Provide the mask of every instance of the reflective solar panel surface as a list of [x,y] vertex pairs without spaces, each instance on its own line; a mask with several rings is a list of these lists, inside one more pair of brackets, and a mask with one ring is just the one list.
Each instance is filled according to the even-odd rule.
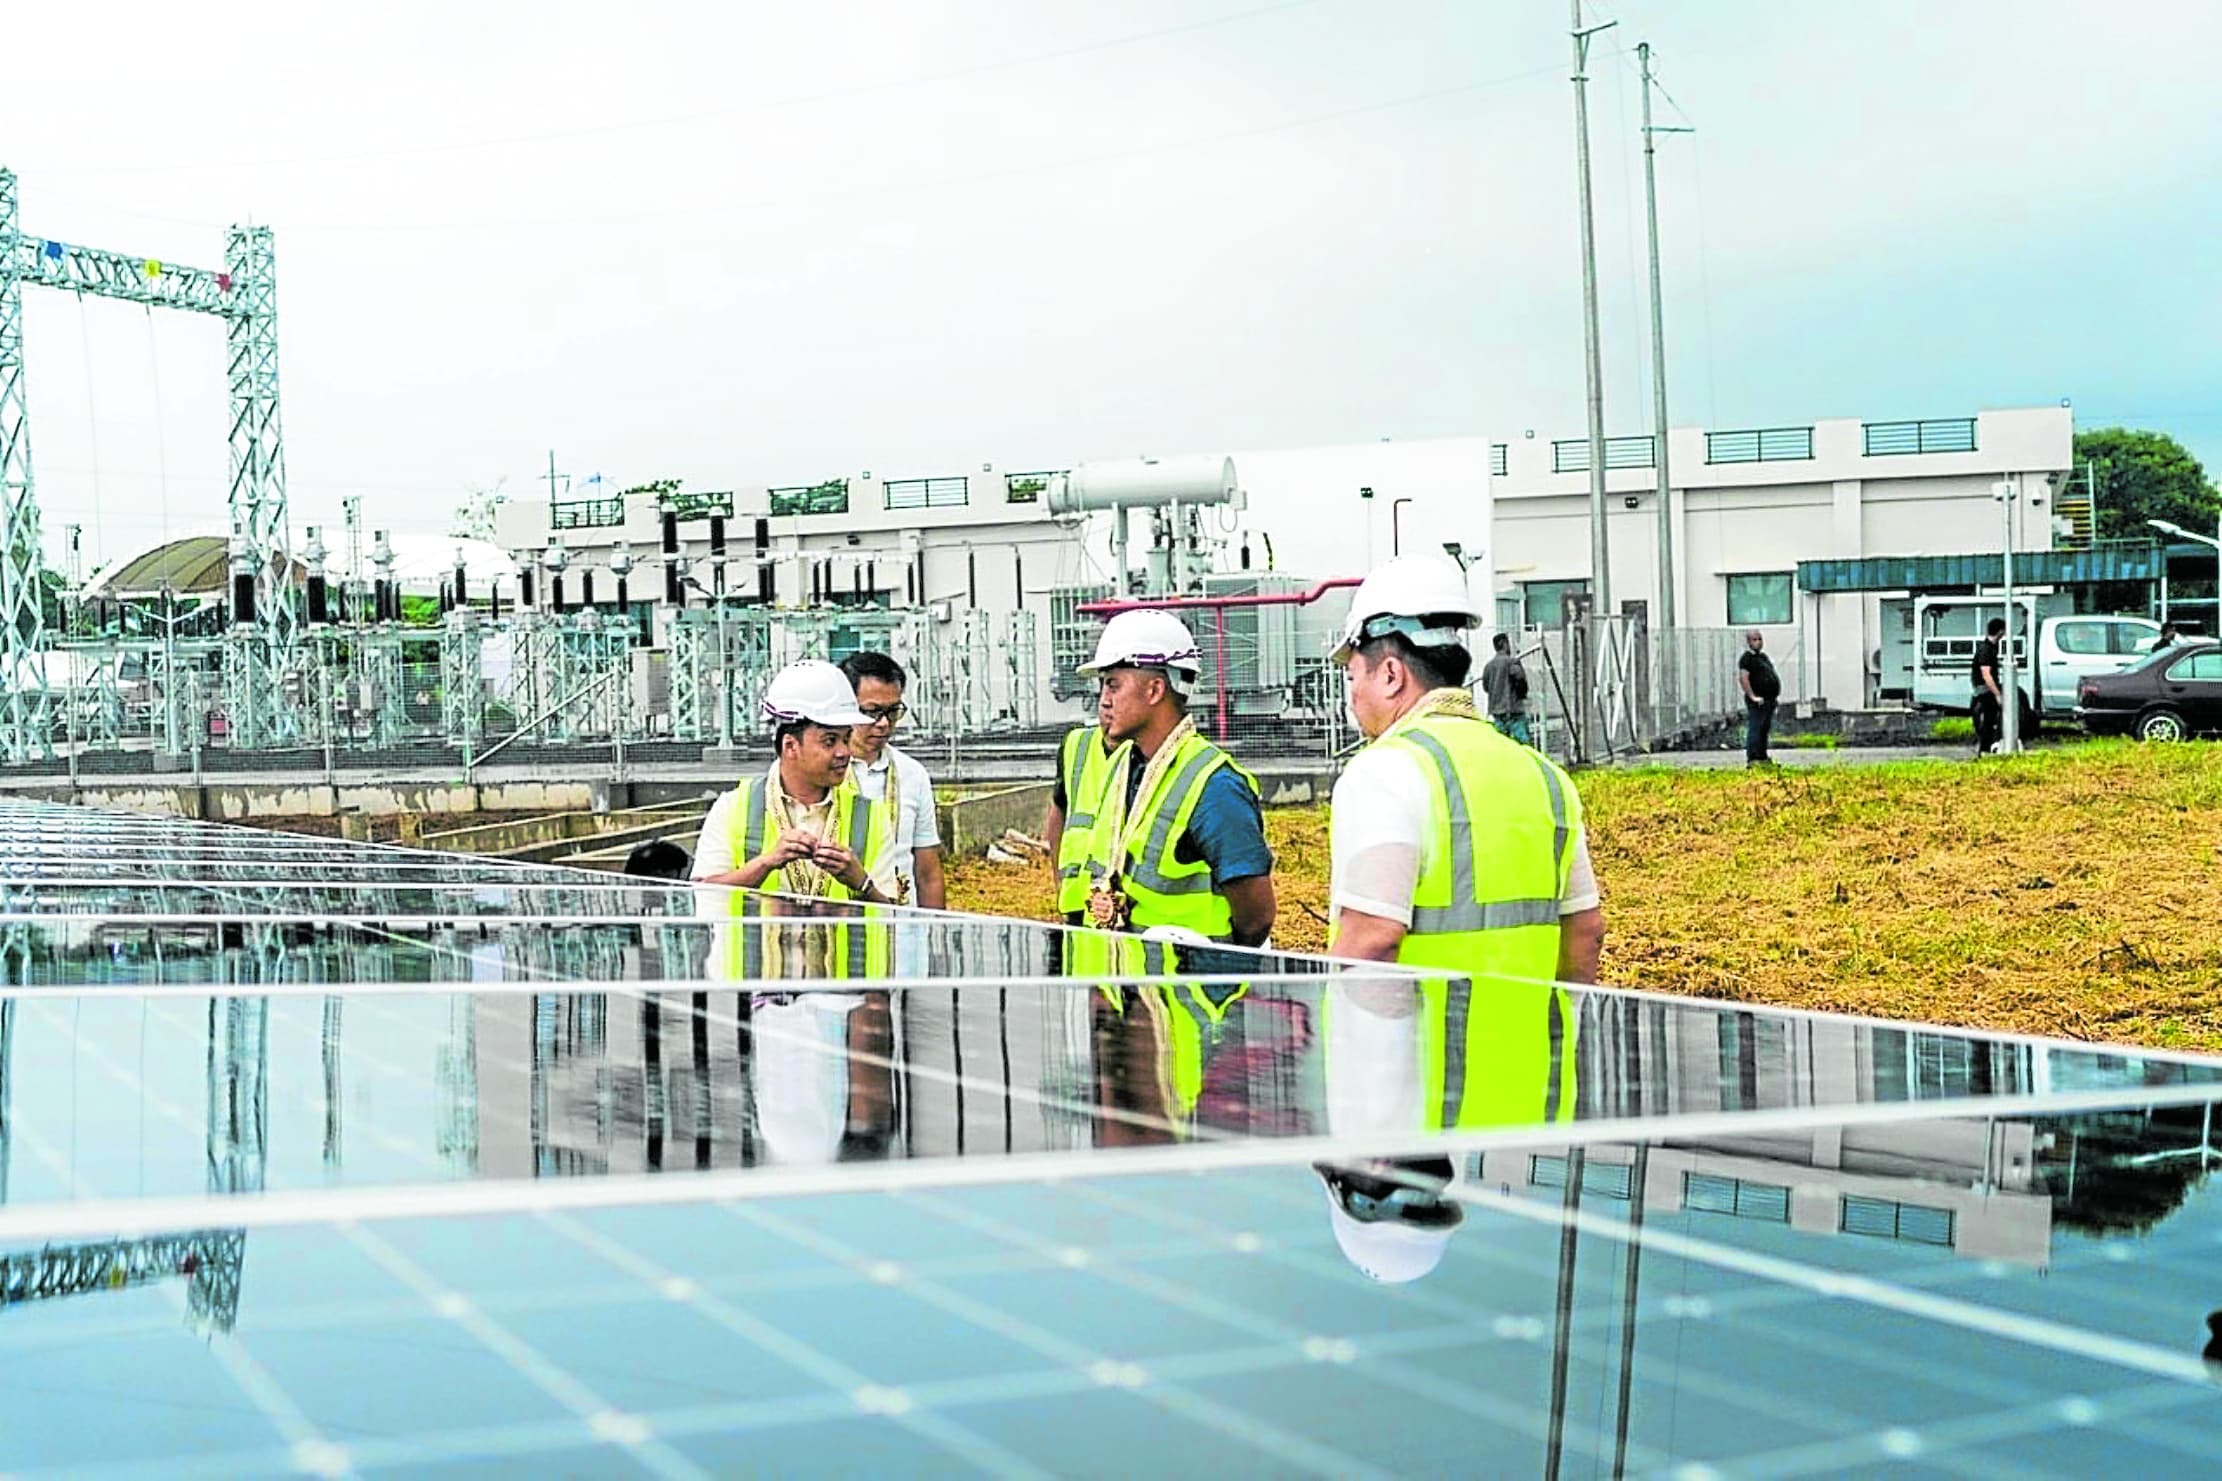
[[2222,1203],[2213,1190],[2218,1061],[1537,984],[1445,982],[1279,954],[1167,952],[1027,923],[824,906],[193,824],[16,805],[0,825],[0,1472],[660,1472],[1829,1474],[1883,1465],[1980,1474],[2213,1474],[2222,1462]]

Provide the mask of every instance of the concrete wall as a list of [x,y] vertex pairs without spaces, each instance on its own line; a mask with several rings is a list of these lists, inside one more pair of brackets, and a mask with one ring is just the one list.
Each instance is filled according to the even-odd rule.
[[262,818],[336,815],[461,814],[483,811],[577,810],[591,808],[605,795],[604,784],[582,781],[541,782],[381,784],[257,783],[159,785],[132,783],[14,789],[14,795],[134,813],[218,821],[248,821]]

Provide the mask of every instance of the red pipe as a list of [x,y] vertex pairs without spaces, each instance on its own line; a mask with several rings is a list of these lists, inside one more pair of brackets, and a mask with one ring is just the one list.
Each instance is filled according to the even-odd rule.
[[1286,605],[1306,605],[1318,600],[1331,590],[1358,586],[1362,577],[1326,579],[1306,591],[1232,596],[1141,598],[1082,603],[1074,610],[1085,615],[1112,615],[1129,610],[1202,608],[1217,609],[1236,607]]
[[[1306,605],[1318,600],[1331,590],[1359,586],[1362,577],[1325,579],[1306,591],[1208,597],[1176,597],[1103,601],[1080,604],[1075,611],[1089,615],[1113,615],[1125,611],[1147,609],[1206,609],[1218,612],[1235,607]],[[1216,731],[1221,742],[1227,738],[1226,670],[1223,615],[1214,621]]]

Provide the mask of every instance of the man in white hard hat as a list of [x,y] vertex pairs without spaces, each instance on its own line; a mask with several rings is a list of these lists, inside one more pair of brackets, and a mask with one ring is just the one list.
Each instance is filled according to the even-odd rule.
[[[1410,556],[1383,564],[1358,586],[1334,661],[1345,667],[1352,712],[1370,743],[1345,769],[1332,795],[1330,953],[1347,958],[1423,968],[1418,980],[1354,985],[1325,1004],[1331,1119],[1339,1136],[1354,1117],[1367,1134],[1561,1122],[1573,1116],[1577,1019],[1565,984],[1595,981],[1603,918],[1573,783],[1549,758],[1503,735],[1482,716],[1465,684],[1473,662],[1467,640],[1479,617],[1463,572],[1446,560]],[[1449,1159],[1423,1154],[1317,1169],[1325,1181],[1335,1238],[1352,1263],[1376,1280],[1412,1280],[1434,1268],[1459,1220]]]
[[1472,662],[1467,636],[1479,619],[1462,571],[1447,560],[1422,556],[1397,558],[1374,570],[1357,589],[1334,661],[1345,668],[1352,712],[1370,743],[1346,768],[1332,794],[1330,951],[1339,956],[1440,968],[1477,978],[1586,983],[1595,980],[1604,924],[1575,787],[1550,758],[1500,735],[1479,712],[1465,684]]
[[868,722],[847,676],[830,662],[809,659],[787,666],[767,684],[760,706],[765,720],[773,727],[777,754],[764,775],[746,778],[711,807],[695,849],[692,876],[697,881],[808,897],[893,903],[899,891],[894,870],[893,832],[883,809],[859,792],[850,777],[851,730]]
[[1201,736],[1187,713],[1189,695],[1200,669],[1200,653],[1187,625],[1167,610],[1137,609],[1118,613],[1106,624],[1093,659],[1078,672],[1101,682],[1097,716],[1114,748],[1089,835],[1087,923],[1106,929],[1186,928],[1212,941],[1254,946],[1268,940],[1277,910],[1257,783],[1222,750]]

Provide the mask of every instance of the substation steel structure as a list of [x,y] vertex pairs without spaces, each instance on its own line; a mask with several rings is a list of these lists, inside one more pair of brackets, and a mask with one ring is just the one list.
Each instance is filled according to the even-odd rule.
[[55,699],[45,672],[49,638],[43,610],[43,554],[28,423],[22,291],[28,285],[216,316],[226,323],[230,412],[230,589],[234,630],[223,657],[228,718],[240,745],[269,747],[297,736],[300,721],[285,686],[299,640],[300,614],[294,603],[280,413],[274,253],[270,227],[233,225],[227,232],[224,270],[212,271],[25,234],[20,228],[17,179],[0,167],[0,514],[5,514],[0,557],[0,759],[15,762],[52,755]]

